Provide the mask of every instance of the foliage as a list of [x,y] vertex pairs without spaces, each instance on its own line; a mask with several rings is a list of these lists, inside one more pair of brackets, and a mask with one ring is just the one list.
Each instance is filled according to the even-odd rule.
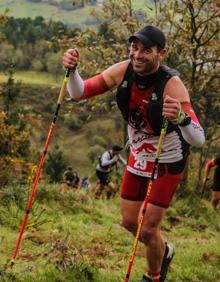
[[14,69],[9,69],[8,74],[8,78],[7,82],[3,84],[0,94],[3,104],[3,108],[0,114],[0,169],[1,167],[0,181],[1,185],[5,185],[10,181],[12,181],[16,174],[19,173],[22,182],[22,173],[28,173],[28,165],[25,161],[29,156],[30,152],[30,148],[29,131],[27,127],[27,124],[23,110],[17,103],[18,97],[20,93],[20,83],[15,83],[13,77],[14,73]]
[[[198,174],[197,181],[194,185],[197,191],[201,184],[201,178],[204,161],[209,153],[210,147],[215,148],[217,145],[220,137],[219,126],[220,122],[219,115],[220,108],[219,83],[219,58],[220,54],[219,45],[219,19],[220,11],[216,1],[183,1],[169,1],[169,3],[158,4],[157,11],[157,16],[156,23],[161,26],[164,30],[167,30],[168,46],[172,46],[169,50],[168,62],[179,70],[182,78],[190,93],[195,111],[205,131],[207,140],[203,149],[197,150],[193,149],[193,152],[200,151],[200,156],[196,165]],[[190,169],[193,169],[191,165]]]
[[61,52],[55,52],[57,53],[53,53],[49,54],[47,59],[46,66],[49,73],[53,73],[57,79],[60,74],[63,74],[63,70],[61,60],[62,56]]
[[[4,35],[5,39],[1,45],[0,58],[2,62],[0,69],[1,71],[13,63],[17,69],[30,69],[48,71],[56,75],[62,71],[61,62],[57,57],[61,58],[60,54],[58,53],[59,49],[51,48],[47,41],[55,36],[58,39],[68,34],[67,27],[61,22],[57,22],[50,20],[46,21],[43,17],[39,16],[34,19],[26,18],[20,18],[16,19],[12,17],[8,17],[4,26],[0,27],[0,32]],[[73,35],[74,31],[70,33]]]
[[48,156],[45,163],[45,170],[46,174],[50,177],[50,181],[53,182],[57,182],[61,181],[63,174],[66,169],[68,163],[67,158],[64,154],[62,150],[60,149],[59,145],[55,145],[55,146],[50,152],[49,150]]
[[72,115],[67,115],[65,118],[65,123],[68,127],[70,129],[74,131],[75,130],[76,130],[80,129],[82,125],[78,118]]
[[96,163],[94,162],[98,163],[98,159],[99,157],[103,152],[104,148],[98,144],[93,146],[89,149],[88,156],[92,163]]
[[3,84],[0,94],[2,98],[3,102],[3,110],[0,116],[1,133],[1,156],[20,157],[27,157],[29,154],[30,145],[29,140],[29,132],[26,127],[25,117],[22,111],[22,107],[19,107],[16,103],[18,99],[20,92],[20,83],[15,83],[14,78],[14,71],[11,67],[8,71],[8,78],[7,82]]

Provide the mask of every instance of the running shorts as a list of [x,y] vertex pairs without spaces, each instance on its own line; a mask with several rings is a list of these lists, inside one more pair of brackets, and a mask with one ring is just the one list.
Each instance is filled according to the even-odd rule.
[[[182,178],[183,172],[175,174],[168,173],[168,169],[165,169],[165,172],[161,175],[159,175],[157,179],[153,180],[151,191],[149,197],[149,203],[159,206],[159,207],[168,208],[176,189]],[[132,201],[144,201],[147,191],[148,183],[150,179],[146,177],[140,176],[133,174],[126,169],[123,178],[121,188],[121,198]]]
[[96,174],[99,179],[101,184],[104,185],[108,185],[110,182],[111,181],[109,177],[109,172],[102,172],[98,170],[96,170]]

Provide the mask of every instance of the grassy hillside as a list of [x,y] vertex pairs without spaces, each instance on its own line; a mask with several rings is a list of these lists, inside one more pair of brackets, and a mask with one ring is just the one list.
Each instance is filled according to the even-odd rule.
[[4,0],[0,0],[0,12],[3,12],[7,8],[11,9],[8,15],[14,16],[16,18],[20,18],[27,17],[34,18],[39,15],[44,17],[46,19],[56,21],[61,21],[69,25],[77,27],[83,27],[96,24],[96,19],[90,15],[92,6],[87,6],[83,8],[71,11],[67,11],[60,9],[55,6],[50,5],[46,3],[32,3],[26,0],[21,0],[17,1],[13,0],[12,1]]
[[[0,12],[4,12],[5,9],[8,8],[10,9],[9,15],[13,16],[16,18],[30,17],[33,18],[40,15],[47,19],[51,19],[54,21],[61,21],[69,25],[77,27],[81,27],[83,28],[87,26],[92,25],[93,26],[97,24],[96,20],[91,14],[91,10],[95,8],[97,10],[102,9],[98,6],[92,6],[88,5],[83,8],[78,9],[70,11],[63,10],[55,6],[50,5],[47,3],[32,3],[26,0],[18,0],[20,1],[12,0],[0,0]],[[132,3],[133,10],[146,9],[147,5],[152,1],[149,0],[133,0]]]
[[[68,159],[69,164],[71,165],[79,172],[80,176],[93,176],[95,172],[95,163],[92,163],[88,155],[92,150],[97,151],[97,163],[98,159],[98,150],[104,150],[114,143],[123,144],[123,131],[116,129],[116,122],[118,125],[118,111],[111,112],[104,115],[97,112],[85,111],[83,107],[71,101],[64,99],[57,121],[56,125],[49,149],[49,153],[53,149],[54,145],[58,144]],[[30,113],[27,116],[27,121],[31,134],[31,143],[34,148],[41,153],[43,149],[50,126],[54,116],[57,101],[61,85],[62,78],[56,80],[50,75],[29,72],[25,73],[17,73],[15,78],[26,83],[22,83],[21,88],[21,92],[17,104],[21,104],[25,111]],[[79,128],[74,130],[69,128],[67,121],[68,118],[75,118],[79,125]],[[5,80],[5,76],[0,76],[3,80]],[[65,98],[69,98],[67,93]],[[32,81],[33,84],[27,84]],[[121,117],[119,122],[122,123]]]
[[[29,84],[42,85],[54,86],[58,87],[60,86],[62,81],[62,77],[54,77],[56,76],[49,73],[44,72],[26,71],[16,71],[14,77],[16,81],[19,81],[25,84]],[[0,73],[0,83],[6,82],[8,78],[7,75],[1,72]]]
[[[51,186],[41,183],[38,188],[36,198],[30,214],[29,220],[15,265],[11,270],[10,261],[16,242],[23,215],[27,192],[26,187],[13,187],[1,188],[0,239],[0,280],[6,282],[30,282],[118,282],[123,281],[126,273],[134,238],[120,226],[119,198],[108,200],[96,200],[88,193],[82,191],[74,192],[65,190],[59,186]],[[168,213],[162,228],[164,237],[176,246],[176,253],[166,282],[220,282],[220,272],[219,268],[220,260],[219,214],[212,210],[209,203],[194,196],[183,199],[176,198]],[[130,282],[138,282],[146,267],[142,246],[140,242],[133,267]]]

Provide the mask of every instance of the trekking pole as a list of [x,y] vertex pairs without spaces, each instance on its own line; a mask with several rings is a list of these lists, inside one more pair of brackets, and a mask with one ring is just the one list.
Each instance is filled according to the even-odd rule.
[[136,235],[134,242],[130,259],[128,266],[127,273],[124,282],[129,282],[129,279],[131,272],[138,244],[139,239],[143,224],[145,214],[149,198],[152,188],[152,186],[155,175],[156,170],[157,170],[159,158],[161,153],[162,147],[166,133],[168,124],[168,122],[166,118],[164,118],[163,121],[161,130],[160,135],[159,141],[156,153],[153,169],[150,180],[147,186],[147,190],[143,205],[141,218],[140,219]]
[[70,72],[70,69],[67,69],[66,72],[65,76],[63,80],[59,95],[57,102],[57,106],[52,123],[51,124],[48,134],[44,147],[44,150],[41,156],[41,157],[37,170],[31,193],[29,199],[26,209],[19,235],[17,241],[16,245],[11,261],[11,267],[14,265],[16,258],[20,245],[22,238],[22,236],[24,232],[30,211],[31,207],[35,194],[40,175],[46,156],[53,132],[60,108],[62,102],[65,95],[66,88],[66,84],[67,84]]
[[203,197],[206,187],[207,181],[210,179],[207,178],[203,183],[201,193],[201,197]]

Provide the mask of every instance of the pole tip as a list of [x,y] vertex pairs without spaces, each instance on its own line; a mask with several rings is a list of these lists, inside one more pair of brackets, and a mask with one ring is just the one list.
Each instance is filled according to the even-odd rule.
[[13,267],[15,263],[15,259],[11,259],[10,264],[11,269]]

